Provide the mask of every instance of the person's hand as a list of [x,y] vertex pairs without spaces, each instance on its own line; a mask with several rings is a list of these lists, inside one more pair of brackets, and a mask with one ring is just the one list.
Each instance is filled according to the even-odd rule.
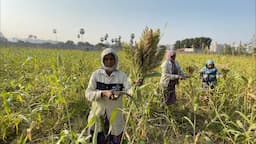
[[132,82],[137,86],[139,86],[143,85],[143,83],[144,79],[142,78],[139,79]]
[[185,79],[183,76],[179,75],[178,79],[181,80]]
[[102,90],[102,94],[101,92],[102,96],[109,98],[110,100],[114,100],[118,99],[119,95],[115,94],[117,93],[114,94],[112,90],[104,90],[103,92]]
[[120,91],[112,91],[113,94],[115,99],[119,98],[121,94]]

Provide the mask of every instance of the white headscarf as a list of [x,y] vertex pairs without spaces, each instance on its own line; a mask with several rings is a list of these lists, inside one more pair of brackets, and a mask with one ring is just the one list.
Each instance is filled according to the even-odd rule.
[[[101,54],[101,66],[104,70],[108,71],[112,71],[110,72],[117,70],[118,58],[117,54],[115,50],[111,48],[107,48],[103,50]],[[113,54],[115,60],[115,64],[111,67],[107,67],[104,65],[103,58],[107,55],[109,54]]]

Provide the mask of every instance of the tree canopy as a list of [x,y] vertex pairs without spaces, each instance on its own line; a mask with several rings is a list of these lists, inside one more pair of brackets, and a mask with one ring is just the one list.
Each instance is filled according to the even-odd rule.
[[209,49],[210,47],[210,45],[212,41],[212,39],[207,37],[198,37],[194,38],[187,38],[183,40],[179,40],[175,42],[174,47],[175,49],[186,48],[192,48],[205,49]]

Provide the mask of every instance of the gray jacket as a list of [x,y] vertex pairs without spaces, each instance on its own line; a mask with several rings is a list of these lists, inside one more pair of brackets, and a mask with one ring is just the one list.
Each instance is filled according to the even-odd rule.
[[170,61],[167,60],[163,62],[161,66],[162,70],[162,72],[160,80],[160,85],[165,88],[166,87],[167,87],[170,80],[175,80],[179,78],[179,76],[181,76],[185,77],[186,75],[182,72],[178,62],[176,61],[175,60],[175,64],[178,70],[178,74],[172,74],[172,65]]

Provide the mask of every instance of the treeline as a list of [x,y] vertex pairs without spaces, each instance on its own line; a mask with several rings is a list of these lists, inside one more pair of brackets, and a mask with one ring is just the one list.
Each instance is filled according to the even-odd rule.
[[20,40],[17,42],[11,42],[7,40],[0,40],[0,46],[5,46],[24,47],[44,48],[64,49],[72,49],[89,50],[100,50],[105,47],[112,47],[116,49],[121,49],[121,44],[119,43],[105,44],[101,42],[100,42],[95,45],[92,44],[88,42],[81,42],[75,43],[71,40],[67,40],[66,42],[60,42],[60,41],[56,43],[52,43],[48,42],[44,43],[32,43]]
[[210,47],[210,45],[212,41],[212,39],[207,37],[197,37],[195,38],[189,38],[179,41],[181,40],[176,41],[174,45],[175,50],[176,49],[185,48],[190,48],[205,49],[209,49]]

